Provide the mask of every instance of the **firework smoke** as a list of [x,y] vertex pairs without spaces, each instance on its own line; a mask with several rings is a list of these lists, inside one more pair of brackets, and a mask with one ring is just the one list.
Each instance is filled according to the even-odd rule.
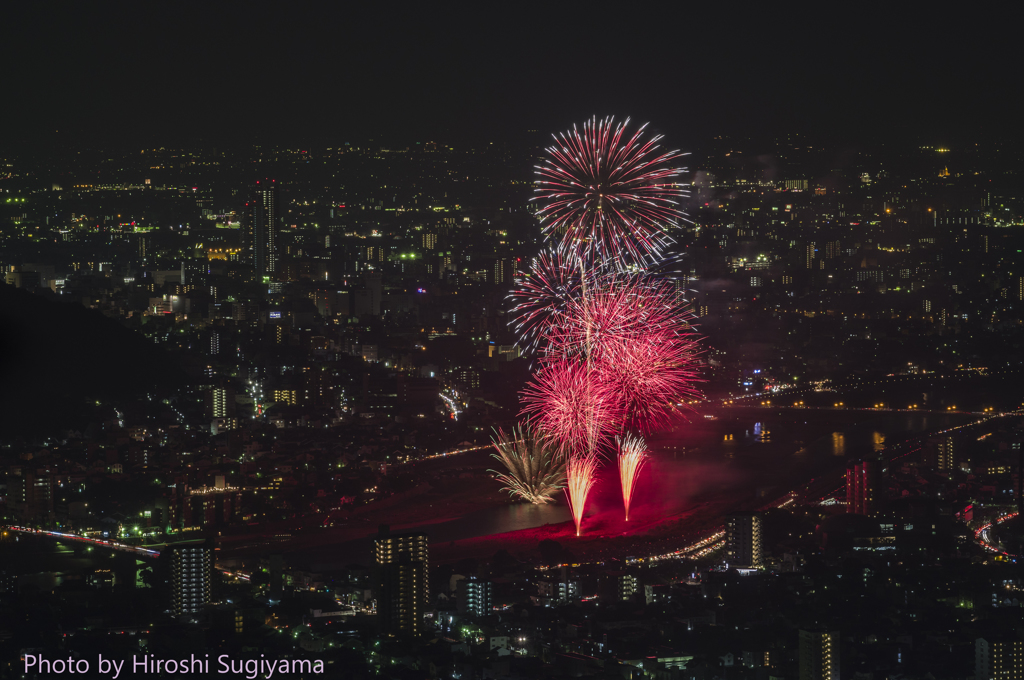
[[555,493],[566,486],[566,461],[556,443],[549,437],[527,424],[516,428],[509,435],[499,428],[492,440],[496,452],[491,456],[502,462],[508,471],[507,474],[497,474],[496,479],[505,485],[504,489],[514,496],[538,505],[551,502]]

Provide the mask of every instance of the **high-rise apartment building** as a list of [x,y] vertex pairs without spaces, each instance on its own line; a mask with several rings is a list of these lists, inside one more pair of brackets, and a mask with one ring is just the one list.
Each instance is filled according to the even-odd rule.
[[742,569],[756,569],[762,566],[763,551],[761,537],[761,516],[755,512],[734,513],[726,517],[726,560],[729,566]]
[[474,579],[461,579],[457,585],[457,602],[459,614],[467,614],[477,617],[482,617],[490,614],[493,604],[493,584],[488,581],[481,581]]
[[171,568],[171,610],[174,617],[198,613],[211,601],[211,581],[213,565],[213,547],[208,541],[191,542],[172,544],[166,549],[170,552]]
[[500,285],[510,283],[515,275],[514,266],[514,259],[510,258],[499,258],[494,261],[493,278],[492,283]]
[[799,630],[799,680],[839,680],[839,634],[835,631],[824,632]]
[[1024,641],[1015,638],[995,639],[977,638],[975,645],[975,680],[1019,680],[1024,679]]
[[939,471],[952,471],[956,465],[955,449],[956,449],[954,441],[952,437],[944,437],[939,440],[936,445],[936,469]]
[[242,235],[243,240],[242,251],[246,259],[252,263],[258,282],[275,276],[278,266],[277,234],[278,230],[278,191],[273,179],[257,183],[252,196],[246,205],[245,222]]
[[211,419],[234,417],[235,413],[235,394],[233,389],[229,387],[216,387],[207,392],[206,403],[207,417]]
[[625,601],[632,599],[635,593],[643,591],[643,587],[635,575],[629,574],[620,574],[617,579],[617,599]]
[[846,479],[847,512],[870,516],[876,512],[881,501],[882,485],[882,462],[877,458],[868,457],[863,460],[850,463],[847,468]]
[[429,586],[428,539],[424,533],[391,534],[387,526],[382,526],[375,540],[375,558],[377,573],[377,608],[379,624],[382,631],[395,635],[417,636],[423,631],[423,616],[429,601]]

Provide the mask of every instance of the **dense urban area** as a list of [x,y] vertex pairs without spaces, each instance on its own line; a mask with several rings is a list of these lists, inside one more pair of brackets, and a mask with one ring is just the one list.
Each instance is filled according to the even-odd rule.
[[[600,502],[577,539],[563,501],[537,509],[510,499],[495,479],[491,434],[519,421],[519,395],[534,362],[509,327],[509,289],[542,246],[533,193],[533,167],[549,137],[534,130],[494,142],[393,144],[379,138],[300,147],[72,148],[0,158],[0,414],[0,678],[42,678],[81,659],[97,674],[97,654],[127,662],[126,674],[218,673],[218,658],[240,677],[268,676],[259,658],[292,677],[501,679],[506,678],[854,680],[1024,677],[1022,466],[1024,459],[1024,241],[1023,148],[1012,143],[851,147],[790,133],[769,141],[722,137],[707,140],[689,157],[687,223],[677,228],[667,273],[689,302],[702,341],[700,399],[684,405],[671,425],[649,437],[653,459],[638,487],[638,519],[627,524]],[[200,672],[178,667],[201,656]]]

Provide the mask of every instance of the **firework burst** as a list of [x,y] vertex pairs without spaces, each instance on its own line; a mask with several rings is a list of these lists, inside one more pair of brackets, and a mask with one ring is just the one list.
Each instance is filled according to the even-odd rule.
[[589,455],[577,455],[569,457],[566,467],[567,480],[566,493],[575,523],[577,537],[581,532],[581,526],[587,497],[595,482],[595,475],[598,465],[597,456]]
[[619,445],[618,464],[624,504],[626,521],[628,522],[631,499],[639,473],[648,457],[645,441],[640,437],[627,433],[624,437],[616,439]]
[[661,136],[645,137],[645,125],[627,133],[628,120],[618,123],[611,117],[600,119],[593,117],[578,128],[553,136],[555,143],[546,149],[548,158],[536,168],[537,184],[535,199],[541,206],[538,212],[547,234],[571,249],[582,250],[587,243],[603,258],[643,263],[658,259],[661,251],[670,241],[664,229],[679,222],[681,213],[678,201],[687,194],[676,179],[685,171],[674,164],[684,155],[679,152],[664,150],[659,144]]
[[581,362],[569,360],[553,360],[545,363],[522,392],[523,414],[536,420],[542,430],[553,436],[567,454],[594,454],[598,445],[616,431],[622,421],[623,414],[621,402],[598,373]]
[[510,311],[510,325],[519,338],[519,345],[528,351],[536,351],[545,345],[552,329],[556,327],[560,316],[580,296],[583,289],[583,269],[572,255],[560,248],[554,247],[543,251],[531,261],[528,271],[519,273],[508,299],[514,305]]
[[647,431],[666,424],[682,402],[700,396],[695,384],[698,380],[697,361],[700,346],[694,335],[687,333],[670,333],[660,332],[636,340],[613,341],[606,344],[605,358],[599,364],[600,379],[617,395],[622,406],[625,423]]
[[496,479],[505,485],[504,489],[511,495],[538,505],[551,502],[556,492],[565,487],[566,475],[565,471],[566,461],[555,442],[527,424],[513,429],[509,435],[499,428],[491,440],[496,451],[492,457],[502,462],[508,473],[498,474]]
[[639,275],[620,275],[604,275],[585,295],[571,301],[548,331],[550,337],[546,349],[547,354],[553,356],[584,356],[599,361],[610,358],[623,342],[685,333],[690,329],[685,312],[685,302],[672,282]]

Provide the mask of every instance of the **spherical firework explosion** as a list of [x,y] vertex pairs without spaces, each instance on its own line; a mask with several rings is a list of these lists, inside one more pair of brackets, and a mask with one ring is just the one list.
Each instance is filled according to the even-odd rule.
[[613,354],[623,342],[688,333],[690,328],[685,313],[685,303],[672,282],[633,275],[610,275],[598,279],[586,294],[570,301],[550,329],[546,354],[553,356],[577,356],[599,361],[613,358]]
[[583,452],[593,453],[599,443],[616,431],[622,419],[622,404],[597,373],[581,362],[565,360],[546,362],[523,391],[523,412],[536,420],[542,430],[550,434],[568,455],[577,455]]
[[555,442],[528,424],[514,429],[509,435],[499,428],[492,440],[496,453],[491,456],[502,462],[508,471],[508,474],[498,474],[496,478],[511,495],[538,505],[550,502],[557,491],[565,487],[566,477],[566,459]]
[[598,365],[599,376],[612,392],[618,395],[626,423],[647,431],[666,425],[682,401],[698,397],[700,392],[693,385],[698,379],[696,358],[699,353],[697,340],[691,334],[658,332],[639,339],[611,341],[606,344],[604,358]]
[[567,479],[566,493],[575,524],[577,536],[579,536],[587,497],[595,481],[595,475],[598,465],[597,457],[590,455],[576,455],[570,457],[566,465]]
[[622,439],[617,438],[619,446],[618,462],[625,512],[626,521],[628,522],[631,499],[638,475],[648,456],[644,439],[627,433]]
[[519,272],[509,299],[514,305],[510,312],[510,324],[519,337],[519,345],[528,351],[535,351],[544,345],[558,323],[558,319],[568,306],[582,294],[584,274],[576,259],[559,248],[552,248],[543,251],[532,261],[528,272]]
[[556,238],[571,249],[578,249],[588,243],[604,258],[643,263],[658,259],[661,250],[670,240],[665,231],[666,227],[677,224],[681,214],[678,202],[686,193],[675,180],[685,170],[673,165],[684,155],[677,151],[666,151],[659,146],[660,135],[645,139],[645,124],[630,134],[626,130],[629,120],[618,124],[610,117],[599,120],[595,117],[578,128],[554,136],[555,144],[547,149],[548,158],[536,168],[537,180],[536,199],[541,206],[538,212],[547,235]]

